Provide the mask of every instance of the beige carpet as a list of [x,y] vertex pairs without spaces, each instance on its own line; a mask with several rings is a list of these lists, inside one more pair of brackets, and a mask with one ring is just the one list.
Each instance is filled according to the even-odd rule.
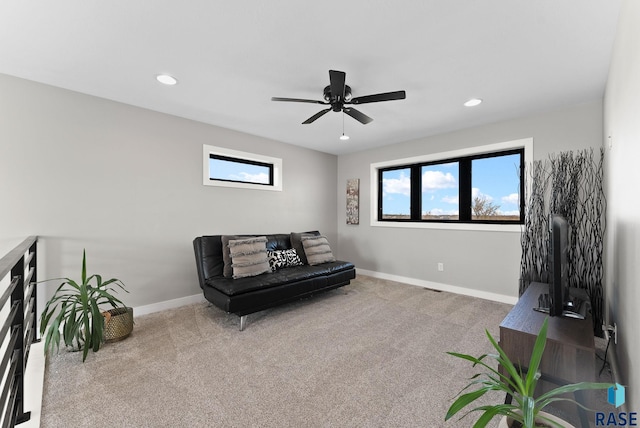
[[[491,349],[483,331],[487,327],[497,338],[499,324],[510,309],[508,305],[381,280],[359,275],[350,285],[309,299],[250,315],[244,332],[238,330],[239,319],[205,303],[193,305],[137,318],[133,334],[124,341],[106,345],[83,364],[79,353],[62,352],[47,359],[41,427],[72,427],[93,426],[126,427],[450,427],[471,426],[475,418],[465,418],[462,423],[444,423],[444,416],[453,398],[466,383],[472,371],[468,364],[444,353],[450,350],[478,355]],[[503,400],[502,396],[493,396],[486,404]]]

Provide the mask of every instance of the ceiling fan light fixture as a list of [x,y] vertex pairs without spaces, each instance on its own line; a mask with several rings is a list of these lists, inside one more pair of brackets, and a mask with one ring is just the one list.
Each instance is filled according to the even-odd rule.
[[349,102],[353,99],[351,89],[349,85],[345,85],[344,97],[344,101]]
[[303,122],[304,125],[310,124],[330,111],[345,113],[362,124],[367,124],[373,121],[373,119],[360,111],[350,106],[355,105],[380,102],[385,101],[402,100],[406,98],[406,92],[403,90],[356,97],[352,97],[351,87],[345,84],[346,73],[341,71],[333,70],[329,70],[329,76],[330,84],[326,86],[323,91],[323,101],[310,99],[291,98],[279,97],[272,97],[271,101],[299,102],[325,105],[330,107],[320,111]]
[[483,100],[478,98],[474,98],[470,99],[464,103],[464,106],[469,107],[477,106],[477,105],[481,104]]
[[177,84],[178,82],[176,78],[170,75],[166,74],[159,74],[157,75],[156,76],[156,80],[161,83],[167,85],[171,86]]

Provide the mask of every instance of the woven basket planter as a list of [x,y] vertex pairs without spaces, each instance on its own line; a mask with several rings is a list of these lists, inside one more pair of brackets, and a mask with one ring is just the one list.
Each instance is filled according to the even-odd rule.
[[103,312],[105,319],[105,324],[103,336],[106,343],[115,342],[124,339],[130,335],[133,329],[133,308],[129,307],[124,308],[116,308]]

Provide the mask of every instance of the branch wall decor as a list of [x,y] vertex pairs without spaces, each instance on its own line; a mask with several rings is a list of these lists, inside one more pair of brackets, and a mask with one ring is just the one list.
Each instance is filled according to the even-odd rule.
[[599,158],[592,148],[574,152],[570,151],[549,155],[548,159],[535,161],[528,165],[527,177],[530,181],[529,191],[525,201],[525,220],[521,235],[522,253],[521,257],[520,288],[520,296],[531,282],[541,282],[546,283],[550,282],[549,249],[549,234],[548,223],[550,214],[560,214],[566,218],[570,229],[569,237],[568,272],[570,287],[585,289],[591,302],[595,335],[602,336],[601,326],[603,322],[603,285],[604,269],[603,262],[606,202],[604,194],[603,178],[604,174],[604,149],[600,148]]

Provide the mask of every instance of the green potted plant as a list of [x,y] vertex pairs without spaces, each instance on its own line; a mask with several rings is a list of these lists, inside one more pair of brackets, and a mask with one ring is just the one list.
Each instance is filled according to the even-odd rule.
[[86,263],[86,253],[83,249],[81,281],[77,282],[69,278],[59,278],[46,280],[42,282],[63,280],[46,305],[40,319],[40,332],[45,338],[44,352],[49,352],[54,345],[59,350],[61,332],[66,346],[83,351],[83,363],[90,349],[97,353],[102,343],[105,321],[100,305],[109,305],[114,308],[125,308],[124,304],[117,298],[113,294],[118,288],[128,293],[123,283],[118,279],[114,278],[104,281],[101,276],[96,274],[87,276]]
[[[534,392],[540,376],[539,367],[546,343],[548,319],[546,317],[536,339],[526,374],[511,361],[489,332],[485,330],[488,338],[498,354],[485,354],[477,358],[469,355],[452,352],[447,353],[453,356],[472,362],[474,367],[479,366],[486,368],[486,372],[476,374],[471,378],[471,382],[459,393],[458,397],[450,407],[445,417],[448,420],[489,391],[499,391],[513,395],[514,404],[480,405],[466,412],[463,417],[474,411],[483,412],[473,428],[483,428],[497,415],[503,415],[501,426],[530,428],[537,427],[566,427],[570,425],[559,419],[541,410],[555,401],[575,401],[560,395],[581,390],[596,389],[605,389],[614,385],[609,383],[581,382],[561,386],[534,398]],[[492,367],[486,361],[487,357],[494,360],[505,370],[504,374]],[[473,387],[477,388],[470,392],[464,392]]]

